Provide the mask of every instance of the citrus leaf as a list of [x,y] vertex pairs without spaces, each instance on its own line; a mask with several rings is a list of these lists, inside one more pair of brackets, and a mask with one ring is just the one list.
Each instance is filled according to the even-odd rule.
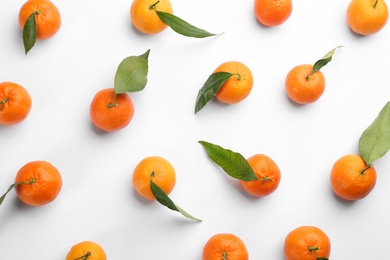
[[178,17],[172,14],[166,12],[158,11],[156,10],[157,14],[161,20],[161,21],[167,25],[176,32],[182,35],[190,37],[199,38],[203,38],[213,36],[217,34],[210,33],[202,29],[196,27],[192,25]]
[[36,21],[35,12],[32,12],[27,19],[23,27],[23,42],[25,50],[25,54],[27,54],[35,44],[37,36],[37,30]]
[[148,60],[150,49],[143,54],[139,56],[130,56],[126,58],[120,63],[116,72],[114,83],[114,89],[116,94],[120,94],[123,93],[140,91],[144,89],[147,83],[148,65]]
[[197,100],[196,98],[195,113],[196,113],[202,109],[215,95],[219,90],[221,87],[233,74],[232,74],[228,72],[218,72],[211,74],[198,93]]
[[360,155],[361,155],[365,162],[369,165],[386,154],[390,148],[390,102],[387,102],[380,112],[376,119],[373,121],[369,127],[365,129],[360,138],[358,147]]
[[177,211],[187,218],[198,221],[203,221],[199,219],[194,217],[182,209],[173,202],[166,194],[162,189],[151,180],[150,181],[150,187],[153,194],[158,202],[163,205],[167,207],[172,210]]
[[227,149],[221,147],[217,145],[209,143],[205,141],[199,141],[200,144],[202,144],[211,160],[212,160],[219,166],[229,175],[234,178],[245,181],[249,181],[258,180],[258,179],[252,168],[246,159],[240,154]]
[[15,183],[11,185],[10,186],[7,190],[0,198],[0,205],[2,204],[6,196],[12,189],[21,184],[31,184],[31,182],[18,182],[16,183]]
[[336,47],[330,51],[324,56],[313,65],[313,69],[312,73],[314,73],[318,71],[328,63],[332,60],[332,57],[335,52],[337,48],[340,48],[344,46],[338,46]]

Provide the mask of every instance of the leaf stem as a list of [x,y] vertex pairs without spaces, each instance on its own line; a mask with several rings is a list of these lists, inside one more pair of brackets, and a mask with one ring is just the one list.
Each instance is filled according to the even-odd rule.
[[241,75],[237,73],[236,74],[232,74],[232,76],[237,76],[237,80],[241,80]]
[[8,193],[14,188],[19,185],[24,184],[32,184],[36,182],[36,180],[32,178],[32,179],[29,180],[31,181],[23,182],[18,182],[11,185],[10,186],[7,190],[0,198],[0,205],[1,205],[5,198]]
[[1,101],[0,102],[0,111],[4,108],[6,101],[7,103],[9,99],[7,98],[9,97],[6,97]]
[[74,259],[75,260],[85,260],[90,256],[93,254],[91,252],[87,252],[86,254],[78,258]]
[[223,252],[222,253],[222,260],[227,260],[228,259],[227,256],[227,252],[225,251]]
[[106,105],[110,108],[112,108],[118,106],[117,101],[116,103],[116,98],[117,94],[115,92],[114,96],[114,100],[113,103],[109,103]]
[[149,7],[150,10],[156,10],[156,5],[161,1],[159,0],[158,1],[150,6]]
[[371,164],[369,165],[359,173],[362,175],[364,175],[365,172],[373,166]]
[[376,8],[377,4],[378,4],[379,0],[376,0],[375,5],[374,3],[373,8]]

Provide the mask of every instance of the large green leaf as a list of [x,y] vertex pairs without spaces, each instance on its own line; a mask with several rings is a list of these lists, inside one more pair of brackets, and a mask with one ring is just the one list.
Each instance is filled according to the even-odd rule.
[[360,138],[358,147],[360,155],[361,155],[365,162],[369,165],[386,154],[390,148],[390,102],[387,102],[385,106],[382,109],[377,117],[371,124],[367,129],[365,129]]
[[114,83],[114,89],[116,94],[140,91],[144,89],[147,83],[148,67],[148,60],[150,49],[143,54],[139,56],[130,56],[126,58],[120,63],[116,72]]
[[172,14],[166,12],[158,11],[156,10],[157,14],[161,20],[161,21],[167,25],[176,32],[182,35],[190,37],[199,38],[203,38],[212,36],[217,35],[196,27],[192,25],[178,17]]
[[158,202],[163,205],[167,207],[172,210],[177,211],[187,218],[198,221],[203,221],[199,219],[194,217],[175,204],[167,195],[162,189],[151,180],[150,181],[150,187],[153,194]]
[[27,19],[23,27],[23,32],[22,30],[23,36],[23,42],[25,50],[25,54],[27,54],[35,44],[37,36],[37,29],[35,13],[36,12],[32,12]]
[[232,74],[228,72],[218,72],[211,74],[198,93],[197,100],[196,98],[195,113],[196,113],[202,109],[215,95],[219,90],[221,87],[233,74]]
[[336,47],[330,51],[319,60],[313,65],[313,69],[312,73],[314,73],[318,71],[328,63],[332,60],[332,57],[335,52],[337,48],[340,48],[344,46],[338,46]]
[[219,166],[229,175],[234,178],[241,180],[248,181],[258,180],[258,179],[252,168],[246,159],[240,154],[224,148],[220,146],[204,141],[199,141],[200,144],[202,144],[211,160],[212,160]]

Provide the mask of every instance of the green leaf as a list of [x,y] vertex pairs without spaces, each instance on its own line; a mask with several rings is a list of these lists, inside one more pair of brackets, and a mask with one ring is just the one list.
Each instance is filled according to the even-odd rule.
[[157,201],[161,204],[167,207],[172,210],[177,211],[187,218],[198,221],[203,221],[199,219],[194,217],[175,204],[165,193],[162,189],[151,180],[150,181],[150,187],[153,194],[156,198]]
[[211,160],[212,160],[219,166],[229,175],[234,178],[241,180],[248,181],[258,180],[258,179],[252,168],[246,159],[240,154],[227,149],[225,149],[217,145],[209,143],[205,141],[199,141],[200,144],[202,144]]
[[364,130],[359,140],[359,144],[358,146],[359,152],[365,162],[370,165],[376,160],[380,158],[386,154],[390,148],[390,102],[387,102],[385,106],[382,109],[377,117],[371,124],[368,128]]
[[126,58],[120,63],[116,72],[114,83],[114,89],[116,94],[140,91],[144,89],[147,83],[148,65],[148,60],[150,49],[143,54],[139,56],[130,56]]
[[228,72],[217,72],[212,74],[211,74],[200,90],[199,89],[198,95],[196,101],[195,110],[195,114],[199,111],[214,97],[221,87],[233,74]]
[[199,38],[203,38],[213,36],[217,34],[210,33],[202,29],[196,27],[192,25],[178,17],[172,14],[166,12],[158,11],[156,10],[157,14],[161,20],[161,21],[167,25],[176,32],[182,35],[190,37]]
[[327,258],[319,257],[321,258],[316,258],[316,260],[330,260]]
[[23,41],[25,50],[25,54],[27,54],[35,44],[37,36],[37,30],[35,12],[32,12],[26,21],[23,27]]
[[335,52],[337,48],[340,48],[344,46],[338,46],[336,47],[330,51],[324,56],[313,65],[313,69],[312,73],[314,73],[318,71],[328,63],[332,60],[332,57]]
[[31,181],[29,182],[18,182],[11,185],[10,186],[7,190],[6,193],[3,194],[0,198],[0,205],[2,204],[6,196],[12,189],[21,184],[30,184],[33,182]]

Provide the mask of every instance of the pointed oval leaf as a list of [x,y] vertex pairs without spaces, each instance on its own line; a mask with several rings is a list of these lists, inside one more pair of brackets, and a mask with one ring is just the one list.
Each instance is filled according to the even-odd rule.
[[126,58],[120,63],[116,72],[114,83],[114,89],[116,94],[140,91],[144,89],[147,83],[148,67],[148,58],[150,50],[139,56],[130,56]]
[[196,27],[192,25],[178,17],[172,14],[166,12],[158,11],[156,10],[157,14],[161,20],[161,21],[167,25],[176,32],[182,35],[190,37],[199,38],[203,38],[212,36],[217,35]]
[[390,148],[390,102],[387,102],[385,106],[382,109],[377,117],[371,124],[367,129],[365,129],[360,138],[358,148],[360,154],[366,163],[370,165],[376,160],[380,158],[386,154]]
[[337,48],[340,48],[344,46],[338,46],[336,47],[330,51],[319,60],[313,65],[313,69],[312,73],[314,73],[318,71],[328,63],[332,60],[332,57],[335,52]]
[[200,144],[202,144],[211,160],[212,160],[219,166],[229,175],[234,178],[245,181],[249,181],[258,180],[258,179],[252,168],[246,159],[240,154],[224,148],[220,146],[204,141],[199,141]]
[[214,97],[221,87],[233,74],[232,74],[228,72],[218,72],[211,74],[200,90],[199,89],[198,95],[196,101],[195,110],[195,114],[199,111]]
[[198,221],[202,221],[200,219],[196,218],[189,214],[174,203],[161,188],[157,185],[151,180],[150,181],[150,187],[153,194],[158,202],[163,205],[167,207],[172,210],[177,211],[187,218]]
[[25,52],[25,54],[27,54],[35,44],[37,36],[37,30],[35,13],[33,11],[27,19],[23,27],[23,41]]

